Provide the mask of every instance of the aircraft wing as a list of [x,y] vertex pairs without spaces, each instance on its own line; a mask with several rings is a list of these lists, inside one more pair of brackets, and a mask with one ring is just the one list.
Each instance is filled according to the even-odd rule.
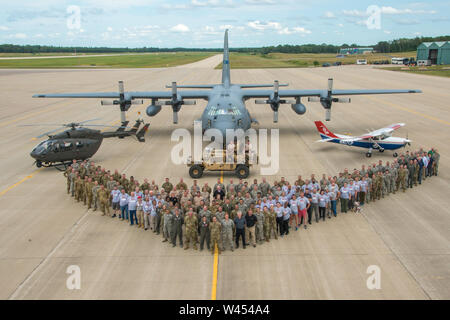
[[[423,92],[420,90],[413,90],[409,89],[399,90],[384,90],[382,89],[374,90],[356,89],[354,90],[332,90],[332,95],[360,95],[383,94],[412,93],[418,93]],[[328,92],[327,90],[279,90],[279,97],[306,97],[310,96],[325,97],[327,96]],[[243,90],[243,97],[248,99],[249,98],[269,98],[274,91],[265,89],[267,90]]]
[[363,139],[367,139],[383,135],[384,134],[389,134],[394,131],[406,125],[404,124],[406,123],[396,123],[380,129],[375,130],[364,135],[357,137]]
[[[66,93],[44,94],[38,94],[32,96],[35,98],[106,98],[111,99],[120,98],[120,92],[92,92],[90,93]],[[172,97],[172,93],[169,91],[140,91],[132,92],[124,92],[125,98],[130,100],[137,99],[169,99]],[[185,91],[178,91],[178,95],[183,99],[209,99],[209,92],[204,90],[187,90]]]

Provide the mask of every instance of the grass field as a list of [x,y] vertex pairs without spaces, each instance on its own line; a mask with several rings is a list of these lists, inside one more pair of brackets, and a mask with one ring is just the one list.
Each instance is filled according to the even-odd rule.
[[200,61],[217,53],[178,52],[176,53],[163,53],[141,54],[129,54],[113,56],[91,57],[69,58],[35,59],[30,59],[0,60],[0,68],[143,68],[170,67]]
[[429,75],[445,77],[450,77],[450,65],[440,65],[438,66],[430,66],[424,67],[426,66],[410,67],[403,66],[399,67],[391,67],[381,68],[383,69],[392,71],[396,71],[413,73]]
[[[372,63],[375,61],[388,60],[390,61],[391,56],[400,57],[415,57],[416,53],[414,52],[402,52],[398,53],[384,54],[379,53],[360,55],[354,55],[346,56],[343,58],[337,58],[335,54],[296,54],[272,53],[265,55],[260,54],[238,53],[231,53],[230,58],[230,62],[231,68],[237,69],[250,68],[285,68],[308,67],[314,66],[315,60],[320,67],[323,63],[333,63],[339,61],[343,64],[355,64],[357,59],[367,59],[368,63]],[[223,66],[220,64],[215,68],[219,69]]]
[[[73,55],[73,52],[53,52],[33,53],[8,53],[0,52],[0,58],[3,57],[37,57],[58,56],[69,56]],[[92,55],[107,54],[109,53],[78,53],[77,56]],[[128,54],[126,53],[116,53],[119,54]],[[112,54],[114,53],[110,53],[108,54]]]

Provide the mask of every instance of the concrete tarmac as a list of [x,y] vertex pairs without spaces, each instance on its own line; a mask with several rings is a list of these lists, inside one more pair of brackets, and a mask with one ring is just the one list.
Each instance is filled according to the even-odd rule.
[[[217,286],[213,286],[213,257],[211,253],[173,248],[156,235],[91,211],[66,194],[66,182],[62,174],[54,169],[36,169],[28,153],[40,140],[31,140],[47,128],[17,126],[26,123],[64,123],[100,117],[99,123],[117,124],[120,110],[112,106],[100,106],[100,101],[88,99],[32,99],[34,93],[102,91],[117,91],[117,81],[124,80],[126,90],[161,90],[174,80],[179,84],[220,83],[221,72],[211,66],[221,59],[212,57],[208,63],[165,69],[77,70],[0,70],[1,103],[0,114],[0,247],[0,299],[210,299],[214,291],[219,299],[450,299],[450,223],[449,198],[450,112],[448,108],[450,79],[374,69],[369,66],[349,66],[324,68],[231,70],[232,81],[236,83],[269,83],[276,79],[298,89],[326,88],[328,77],[333,77],[336,89],[410,88],[423,90],[423,94],[354,96],[351,104],[333,104],[332,121],[326,124],[332,131],[357,135],[399,121],[407,124],[395,134],[413,139],[411,150],[421,147],[437,147],[441,155],[439,175],[404,193],[398,193],[364,207],[362,214],[348,213],[291,233],[286,237],[257,247],[224,252],[218,259]],[[346,168],[352,170],[381,160],[392,161],[392,152],[377,153],[367,160],[364,150],[337,145],[313,143],[319,139],[313,120],[324,120],[324,111],[319,103],[307,103],[308,112],[299,117],[288,105],[280,107],[279,124],[272,123],[271,107],[247,102],[249,112],[261,123],[254,128],[278,128],[280,132],[280,171],[267,179],[271,182],[283,176],[292,183],[299,174],[307,178],[311,173],[333,175]],[[173,126],[171,108],[165,108],[154,118],[144,118],[151,123],[144,145],[133,139],[106,139],[92,161],[112,170],[117,169],[142,181],[144,177],[161,184],[166,176],[176,183],[181,176],[191,186],[187,166],[173,164],[170,155],[173,145],[171,134],[177,128],[192,129],[193,121],[199,118],[206,102],[200,102],[195,106],[183,106],[179,115],[180,123]],[[81,290],[69,290],[66,285],[70,265],[80,266],[81,274]],[[368,269],[373,264],[381,269],[381,289],[367,289]],[[199,182],[213,185],[221,173],[209,173]],[[130,121],[136,119],[138,110],[145,114],[145,106],[132,107],[127,116]],[[253,167],[250,179],[261,179],[259,167]],[[224,173],[225,184],[234,176]]]

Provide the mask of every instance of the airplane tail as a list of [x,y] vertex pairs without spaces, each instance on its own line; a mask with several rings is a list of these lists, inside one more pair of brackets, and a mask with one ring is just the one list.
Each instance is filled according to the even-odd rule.
[[320,121],[315,121],[315,124],[322,138],[322,140],[338,139],[340,138],[333,133]]
[[225,32],[224,43],[223,59],[222,72],[222,84],[229,86],[231,81],[230,76],[230,66],[229,55],[228,36],[228,28]]

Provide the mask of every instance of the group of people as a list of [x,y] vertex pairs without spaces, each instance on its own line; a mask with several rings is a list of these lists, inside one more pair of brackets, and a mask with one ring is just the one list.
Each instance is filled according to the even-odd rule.
[[259,184],[256,178],[251,182],[240,180],[236,184],[232,178],[226,186],[219,178],[214,186],[210,187],[207,182],[201,187],[196,179],[190,187],[181,178],[175,186],[167,177],[161,186],[145,178],[141,184],[132,175],[128,178],[116,170],[112,172],[85,160],[80,163],[74,160],[64,173],[67,179],[67,193],[94,210],[100,209],[104,215],[120,219],[145,230],[151,230],[173,246],[178,244],[188,250],[190,246],[197,250],[197,244],[202,251],[205,247],[213,253],[217,245],[219,252],[228,249],[232,251],[241,245],[244,249],[249,245],[254,246],[288,235],[291,230],[297,231],[302,225],[306,230],[313,220],[318,223],[338,216],[337,206],[340,202],[340,213],[355,212],[367,203],[376,201],[400,190],[404,192],[409,188],[419,185],[427,178],[438,175],[439,161],[440,156],[437,149],[426,151],[422,149],[415,152],[407,152],[389,163],[378,162],[350,173],[347,169],[333,177],[324,175],[319,179],[313,174],[305,180],[301,176],[292,184],[283,177],[269,185],[264,176]]

